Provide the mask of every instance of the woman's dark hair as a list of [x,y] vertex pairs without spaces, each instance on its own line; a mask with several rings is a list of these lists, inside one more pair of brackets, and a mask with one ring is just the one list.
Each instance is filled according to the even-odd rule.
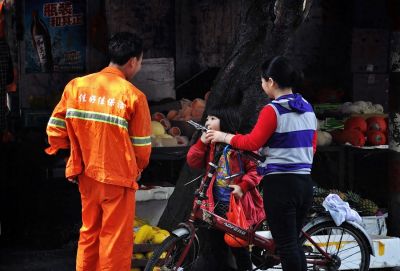
[[128,32],[120,32],[113,35],[109,41],[108,47],[108,51],[109,57],[111,62],[119,65],[123,65],[128,62],[129,58],[135,57],[139,58],[142,54],[143,50],[143,44],[142,40],[136,35],[132,33]]
[[267,81],[270,77],[277,83],[280,88],[293,88],[298,87],[302,80],[302,74],[297,71],[289,61],[288,59],[282,56],[276,56],[276,57],[269,59],[262,64],[261,69],[261,76]]
[[212,116],[214,116],[220,119],[220,130],[224,132],[235,134],[239,131],[241,119],[240,115],[239,108],[231,106],[226,107],[226,106],[222,107],[216,107],[208,108],[207,111],[207,115]]

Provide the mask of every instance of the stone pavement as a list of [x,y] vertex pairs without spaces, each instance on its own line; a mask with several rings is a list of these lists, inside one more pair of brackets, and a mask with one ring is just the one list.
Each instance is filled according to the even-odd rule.
[[31,250],[0,249],[0,271],[75,271],[75,249],[69,248],[64,249],[44,250]]

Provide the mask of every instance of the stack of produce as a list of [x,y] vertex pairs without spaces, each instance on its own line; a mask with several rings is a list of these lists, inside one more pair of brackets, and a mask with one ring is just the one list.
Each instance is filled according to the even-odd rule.
[[387,125],[387,118],[380,116],[374,116],[367,118],[360,116],[352,116],[345,121],[344,125],[344,129],[338,129],[331,132],[332,137],[334,142],[341,144],[345,144],[348,143],[354,146],[361,147],[365,145],[374,146],[387,144],[387,136],[388,132]]
[[[197,98],[192,101],[184,98],[179,101],[180,103],[180,109],[172,109],[167,112],[163,112],[167,115],[162,116],[170,121],[172,120],[181,121],[185,121],[189,120],[200,121],[203,115],[205,109],[207,97],[209,97],[207,93],[204,99],[198,98]],[[157,112],[155,114],[159,113],[161,112]],[[159,119],[156,120],[159,121]]]
[[196,98],[192,101],[185,99],[180,100],[181,109],[177,110],[174,109],[169,111],[165,114],[161,112],[155,112],[152,116],[152,146],[157,147],[184,146],[188,145],[189,140],[188,136],[192,136],[184,133],[186,129],[181,130],[182,126],[180,124],[189,120],[200,121],[203,115],[205,109],[206,101],[205,99]]
[[144,244],[148,243],[153,244],[161,244],[170,234],[168,231],[157,227],[146,224],[139,228],[135,234],[134,241],[135,244]]
[[180,146],[184,146],[188,145],[189,139],[185,136],[181,135],[181,130],[177,127],[172,127],[168,119],[161,113],[156,113],[152,115],[151,127],[152,131],[151,138],[153,147],[167,147]]
[[365,101],[357,101],[353,103],[349,102],[343,103],[339,109],[340,110],[342,114],[383,114],[384,110],[382,105],[380,104],[372,104],[371,102]]
[[327,146],[331,145],[332,141],[332,136],[329,132],[325,131],[318,130],[317,133],[317,146]]
[[167,114],[167,118],[170,120],[181,120],[185,121],[189,120],[200,121],[203,115],[205,109],[206,103],[206,99],[197,98],[192,101],[185,99],[180,100],[181,108],[182,109],[176,110],[170,110]]
[[325,189],[320,187],[315,187],[314,190],[313,197],[314,203],[318,204],[322,204],[323,201],[328,194],[328,190]]
[[[149,225],[146,221],[136,218],[135,217],[134,226],[134,245],[135,243],[134,250],[133,259],[135,264],[135,260],[139,261],[143,260],[147,260],[151,258],[153,254],[154,249],[154,245],[158,245],[162,243],[170,234],[167,230],[161,229],[161,228]],[[138,267],[136,267],[131,269],[131,271],[138,271],[142,270]],[[145,246],[153,249],[144,249],[140,246]],[[141,252],[134,252],[139,251]]]
[[379,209],[376,203],[375,203],[371,200],[362,198],[361,196],[349,190],[348,194],[349,202],[350,206],[355,209],[361,213],[361,215],[370,216],[375,215],[378,213]]
[[314,193],[313,204],[316,205],[322,205],[323,202],[326,196],[327,196],[330,194],[337,194],[343,201],[347,201],[347,195],[339,190],[335,189],[326,189],[319,187],[318,187],[314,189]]
[[332,142],[332,138],[331,134],[327,131],[323,131],[326,129],[326,121],[324,120],[318,120],[317,127],[317,146],[329,146]]
[[327,195],[332,194],[336,194],[344,201],[348,202],[351,208],[354,209],[360,213],[360,215],[367,216],[372,216],[378,213],[379,209],[376,203],[371,200],[363,198],[358,194],[352,191],[348,191],[345,193],[339,190],[335,189],[330,189],[330,190],[317,187],[314,191],[314,195],[313,204],[318,206],[321,205]]

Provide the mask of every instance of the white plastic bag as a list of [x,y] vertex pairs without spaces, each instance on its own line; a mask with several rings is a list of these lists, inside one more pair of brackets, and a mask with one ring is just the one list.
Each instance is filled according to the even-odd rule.
[[357,223],[361,225],[362,224],[362,220],[359,214],[355,210],[351,209],[348,203],[344,201],[336,194],[329,194],[325,199],[322,204],[326,211],[330,211],[329,212],[337,226],[341,225],[344,221],[352,221]]

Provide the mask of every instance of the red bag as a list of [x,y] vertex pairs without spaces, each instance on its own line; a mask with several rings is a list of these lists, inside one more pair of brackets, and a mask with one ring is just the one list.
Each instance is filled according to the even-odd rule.
[[[227,213],[226,212],[227,220],[231,223],[241,227],[242,228],[246,229],[250,228],[248,223],[244,212],[240,200],[236,201],[235,197],[231,193],[229,209]],[[243,247],[248,246],[248,241],[237,237],[232,235],[228,233],[225,233],[224,238],[225,241],[229,246],[234,247]]]

